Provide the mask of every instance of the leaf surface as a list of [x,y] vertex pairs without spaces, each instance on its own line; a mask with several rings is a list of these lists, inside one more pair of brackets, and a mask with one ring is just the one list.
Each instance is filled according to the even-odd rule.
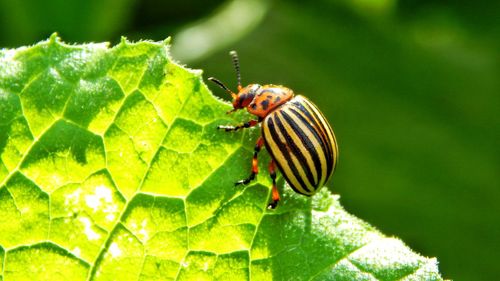
[[[238,123],[250,118],[244,112],[229,116],[224,113],[231,107],[212,96],[201,78],[201,72],[180,67],[168,56],[168,42],[145,42],[131,43],[125,40],[113,48],[103,44],[66,45],[53,35],[49,40],[30,47],[0,51],[0,280],[350,280],[441,280],[436,260],[425,258],[413,252],[398,239],[386,237],[369,225],[344,211],[336,197],[325,189],[311,199],[296,194],[287,187],[282,188],[283,199],[276,211],[266,209],[270,192],[270,180],[264,172],[250,186],[234,187],[234,182],[247,176],[254,143],[259,133],[258,129],[234,133],[217,132],[216,125]],[[260,169],[265,171],[269,157],[262,153]]]

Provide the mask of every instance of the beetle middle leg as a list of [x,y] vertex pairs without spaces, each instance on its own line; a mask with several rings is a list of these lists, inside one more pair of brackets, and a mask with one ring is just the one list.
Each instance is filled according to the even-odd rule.
[[278,190],[276,184],[276,164],[273,158],[270,162],[269,166],[269,170],[270,176],[272,180],[272,202],[268,205],[268,209],[275,209],[280,199],[279,191]]
[[254,150],[254,154],[252,160],[252,171],[249,177],[243,180],[241,180],[235,183],[235,185],[246,184],[250,182],[255,179],[255,177],[258,172],[258,154],[260,151],[264,143],[264,141],[263,136],[259,137],[256,143]]
[[234,126],[225,126],[221,125],[217,126],[217,129],[223,129],[227,132],[228,131],[236,131],[240,129],[253,127],[257,125],[260,122],[257,120],[251,120],[249,121],[244,123],[240,125]]

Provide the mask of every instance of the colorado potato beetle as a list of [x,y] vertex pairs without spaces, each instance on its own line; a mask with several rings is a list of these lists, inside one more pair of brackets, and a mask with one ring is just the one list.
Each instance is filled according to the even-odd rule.
[[243,87],[241,83],[241,79],[238,55],[235,51],[230,51],[237,76],[237,94],[233,92],[225,85],[216,78],[210,77],[209,80],[215,83],[231,95],[233,108],[229,113],[246,108],[250,114],[257,116],[257,120],[252,120],[237,126],[220,126],[216,128],[228,131],[236,131],[240,129],[253,127],[261,123],[261,134],[256,143],[252,163],[252,172],[248,178],[238,181],[236,185],[247,184],[254,179],[258,171],[258,154],[264,144],[271,157],[269,168],[270,176],[273,182],[272,191],[272,201],[267,207],[274,209],[278,204],[280,197],[276,184],[276,166],[278,167],[285,179],[295,192],[308,196],[315,194],[328,180],[335,170],[338,156],[338,148],[334,132],[326,119],[316,106],[306,98],[300,95],[294,95],[292,90],[283,86],[270,84],[266,85],[253,84]]

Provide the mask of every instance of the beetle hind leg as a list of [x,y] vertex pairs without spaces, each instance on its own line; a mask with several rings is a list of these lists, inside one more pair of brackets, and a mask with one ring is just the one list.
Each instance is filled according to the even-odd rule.
[[276,165],[274,160],[272,159],[270,162],[269,166],[269,170],[270,176],[272,180],[272,202],[268,204],[268,209],[274,209],[277,207],[279,200],[280,202],[280,197],[279,192],[276,185]]
[[252,171],[249,177],[245,179],[239,181],[235,183],[236,186],[241,184],[245,185],[249,183],[253,180],[254,180],[256,175],[258,172],[258,154],[260,151],[264,143],[263,137],[259,137],[256,143],[254,150],[254,154],[252,160]]

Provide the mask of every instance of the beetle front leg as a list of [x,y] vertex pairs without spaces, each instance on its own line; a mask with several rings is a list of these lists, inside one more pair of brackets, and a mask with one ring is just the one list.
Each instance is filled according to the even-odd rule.
[[258,154],[260,151],[264,143],[264,139],[261,137],[259,137],[256,143],[254,150],[254,154],[252,160],[252,172],[249,177],[243,180],[241,180],[235,183],[235,185],[247,184],[253,180],[258,172]]
[[270,176],[272,180],[272,202],[268,205],[268,209],[275,209],[280,199],[279,191],[278,190],[276,184],[276,165],[274,160],[272,159],[269,165],[269,170]]
[[224,129],[226,132],[231,131],[236,131],[243,128],[248,128],[256,126],[259,122],[258,120],[251,120],[247,122],[237,126],[226,126],[220,125],[216,128],[219,129]]

